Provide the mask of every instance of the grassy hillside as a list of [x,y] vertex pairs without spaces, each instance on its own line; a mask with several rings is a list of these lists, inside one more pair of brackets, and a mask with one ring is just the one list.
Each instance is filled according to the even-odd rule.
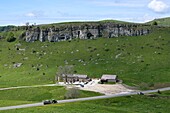
[[[170,85],[170,50],[170,28],[160,28],[154,30],[150,35],[133,37],[126,37],[112,38],[110,39],[106,38],[102,38],[95,40],[75,40],[63,42],[54,43],[44,42],[43,43],[39,42],[29,43],[21,41],[17,41],[10,43],[6,42],[6,40],[1,39],[0,44],[0,87],[4,87],[26,85],[44,84],[51,83],[55,83],[55,77],[57,70],[58,66],[73,65],[76,73],[85,74],[91,77],[95,77],[100,78],[102,74],[117,74],[122,81],[128,85],[137,86],[143,88],[154,88],[166,86]],[[15,63],[22,63],[21,67],[13,68]]]
[[29,113],[27,112],[36,113],[168,113],[170,109],[169,105],[170,103],[170,91],[166,91],[168,92],[163,92],[163,93],[156,97],[152,97],[141,95],[131,96],[114,98],[110,99],[95,100],[91,101],[79,102],[63,104],[58,104],[54,105],[30,108],[22,109],[11,110],[3,111],[0,112],[4,113]]
[[84,21],[70,22],[65,22],[57,23],[49,24],[39,25],[40,27],[45,28],[51,27],[54,26],[60,26],[75,25],[81,26],[84,25],[82,26],[87,25],[95,25],[107,23],[123,24],[134,24],[132,23],[123,21],[113,20],[103,20],[99,21]]
[[168,18],[164,18],[156,19],[150,22],[147,23],[152,24],[154,22],[158,22],[156,23],[160,26],[170,26],[170,17],[166,17]]

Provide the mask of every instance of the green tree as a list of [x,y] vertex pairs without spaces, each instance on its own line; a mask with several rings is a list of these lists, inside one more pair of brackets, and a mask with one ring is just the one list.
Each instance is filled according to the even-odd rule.
[[64,66],[60,66],[59,65],[58,70],[56,74],[56,80],[59,81],[61,81],[59,80],[63,77],[61,76],[64,75],[66,76],[66,83],[67,81],[67,75],[69,74],[73,74],[74,72],[74,67],[71,65],[66,65]]

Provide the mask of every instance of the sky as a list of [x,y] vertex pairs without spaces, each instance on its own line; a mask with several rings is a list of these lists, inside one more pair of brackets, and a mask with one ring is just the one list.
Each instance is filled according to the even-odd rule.
[[24,24],[28,22],[31,24],[35,24],[33,23],[40,24],[57,23],[61,22],[80,21],[95,21],[109,19],[126,21],[131,22],[138,22],[142,23],[155,19],[159,18],[170,17],[170,4],[169,0],[1,0],[0,3],[0,26],[9,25],[26,25]]

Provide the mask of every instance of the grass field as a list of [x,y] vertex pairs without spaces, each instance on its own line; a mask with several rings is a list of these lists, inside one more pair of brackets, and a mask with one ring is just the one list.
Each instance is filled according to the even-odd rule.
[[150,22],[147,23],[152,24],[154,22],[158,22],[156,23],[160,26],[170,26],[170,17],[166,17],[168,18],[164,18],[156,19]]
[[[101,38],[94,40],[75,40],[63,42],[54,43],[44,42],[43,43],[39,42],[29,43],[21,41],[17,41],[10,43],[6,42],[6,40],[0,40],[0,87],[5,87],[27,85],[45,84],[50,83],[55,83],[55,77],[57,70],[59,66],[69,65],[73,65],[76,73],[82,74],[86,74],[91,77],[100,78],[104,74],[114,74],[118,75],[120,79],[122,79],[124,83],[132,86],[136,86],[143,89],[150,88],[156,88],[160,87],[169,86],[170,80],[170,43],[170,28],[158,28],[149,35],[133,37],[128,37],[110,38],[112,39],[105,38]],[[21,67],[16,68],[15,69],[13,65],[17,63],[22,63]]]
[[[0,87],[24,86],[56,83],[55,78],[57,70],[59,66],[70,65],[74,65],[74,72],[80,74],[86,74],[90,77],[95,78],[100,78],[104,74],[116,74],[126,85],[135,86],[140,89],[153,89],[163,87],[170,86],[170,28],[164,27],[152,26],[153,30],[151,34],[142,36],[111,38],[101,38],[93,40],[82,40],[74,39],[76,40],[55,43],[45,42],[39,42],[29,43],[19,40],[10,43],[5,40],[7,39],[0,39]],[[139,95],[97,100],[54,105],[12,110],[4,111],[0,111],[3,113],[168,113],[170,110],[170,91],[166,91],[156,97],[152,97],[145,95]],[[40,102],[47,99],[58,99],[56,100],[64,99],[64,95],[66,92],[66,88],[56,86],[52,87],[48,86],[49,87],[27,88],[16,89],[0,91],[0,107],[5,106],[18,105],[23,104]],[[80,91],[80,97],[85,97],[101,95],[102,94],[85,91]],[[168,26],[169,18],[163,19],[156,20],[159,26]],[[17,38],[23,31],[24,28],[16,32],[12,31]],[[101,23],[107,22],[124,23],[124,22],[108,20],[100,21]],[[0,32],[0,36],[7,36],[11,33]],[[49,25],[43,25],[40,27],[49,27],[57,24],[51,24]],[[81,22],[73,22],[67,24],[76,24],[81,25]],[[21,64],[21,67],[16,67],[16,64]],[[95,22],[89,22],[89,24],[95,24]],[[68,23],[60,23],[61,26]]]
[[[42,102],[43,100],[52,99],[63,100],[65,95],[66,91],[65,87],[57,86],[46,87],[44,86],[45,87],[29,88],[14,89],[8,90],[0,91],[0,107],[5,106],[18,105],[30,103]],[[79,94],[80,92],[79,98],[83,97],[96,96],[102,95],[101,94],[93,92],[87,91],[81,91],[80,89]]]
[[170,107],[170,91],[165,91],[167,92],[161,92],[163,93],[158,95],[160,96],[155,97],[151,97],[146,95],[142,95],[130,96],[114,98],[110,99],[106,99],[89,101],[79,102],[63,104],[59,104],[46,106],[30,108],[22,109],[11,110],[5,111],[0,111],[3,113],[46,113],[169,113]]
[[109,23],[124,24],[134,24],[136,23],[124,22],[126,21],[112,20],[102,20],[100,21],[83,21],[69,22],[65,22],[57,23],[49,24],[39,25],[39,27],[44,28],[48,28],[54,26],[61,26],[59,27],[63,26],[72,25],[84,26],[85,24],[88,25],[96,25],[105,23]]

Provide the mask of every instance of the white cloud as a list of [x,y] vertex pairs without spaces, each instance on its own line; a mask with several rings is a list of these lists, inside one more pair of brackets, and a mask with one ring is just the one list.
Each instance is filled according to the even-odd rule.
[[[151,15],[150,15],[146,13],[147,14],[142,15],[138,17],[131,17],[122,19],[122,20],[132,22],[143,23],[148,22],[155,19],[155,17]],[[156,17],[156,18],[160,18],[158,17]]]
[[35,17],[37,15],[32,12],[29,13],[28,13],[24,16],[31,17]]
[[60,16],[69,16],[70,14],[66,12],[58,11],[57,10],[57,14]]
[[145,14],[143,17],[143,21],[141,22],[148,22],[156,18],[148,14]]
[[160,0],[153,0],[148,4],[148,8],[149,8],[158,13],[164,13],[168,11],[169,7],[167,4]]
[[135,4],[135,6],[133,2],[131,3],[132,2],[121,3],[123,2],[119,2],[115,1],[117,2],[109,1],[93,1],[93,5],[94,4],[101,6],[111,6],[115,7],[113,6],[122,7],[144,7],[144,4]]
[[25,16],[28,17],[40,17],[44,16],[44,12],[42,11],[31,11],[33,12],[26,13]]

